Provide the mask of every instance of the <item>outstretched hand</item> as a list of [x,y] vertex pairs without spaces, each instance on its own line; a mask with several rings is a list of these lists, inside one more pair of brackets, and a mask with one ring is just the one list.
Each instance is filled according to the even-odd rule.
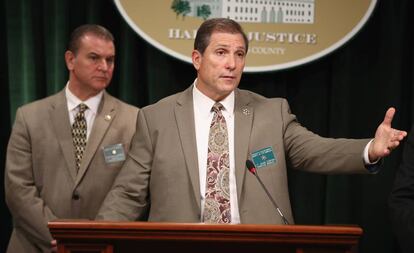
[[375,137],[369,148],[369,158],[371,162],[377,161],[377,160],[390,154],[392,150],[399,146],[401,140],[402,140],[407,136],[407,132],[391,128],[391,124],[395,113],[395,108],[390,107],[387,111],[383,121],[378,127],[375,134]]

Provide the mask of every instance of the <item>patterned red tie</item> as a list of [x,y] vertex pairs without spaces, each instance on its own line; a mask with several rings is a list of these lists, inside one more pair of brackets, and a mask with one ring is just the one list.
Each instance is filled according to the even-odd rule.
[[206,186],[205,200],[203,216],[203,221],[206,223],[231,223],[230,201],[229,186],[229,152],[228,135],[226,121],[221,111],[224,108],[222,104],[216,103],[213,107],[214,115],[210,127],[208,146],[207,171]]
[[84,151],[85,151],[87,136],[87,125],[84,113],[87,108],[89,108],[84,104],[82,103],[78,105],[79,109],[79,110],[75,117],[74,122],[72,126],[72,134],[73,142],[75,150],[76,170],[77,171],[79,171],[80,166]]

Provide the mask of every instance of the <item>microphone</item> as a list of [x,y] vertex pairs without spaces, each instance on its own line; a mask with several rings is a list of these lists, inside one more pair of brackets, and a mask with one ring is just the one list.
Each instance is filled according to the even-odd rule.
[[249,171],[256,177],[262,188],[263,188],[273,205],[276,209],[278,213],[281,217],[285,225],[289,225],[289,223],[279,208],[277,204],[272,197],[263,183],[260,178],[255,167],[254,163],[250,160],[246,160],[246,166]]

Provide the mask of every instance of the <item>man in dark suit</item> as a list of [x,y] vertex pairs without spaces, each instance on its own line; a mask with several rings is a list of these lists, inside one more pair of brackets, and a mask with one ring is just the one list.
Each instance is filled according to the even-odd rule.
[[105,89],[110,83],[114,69],[115,49],[112,34],[106,29],[97,25],[85,25],[79,27],[72,33],[65,59],[69,74],[69,80],[65,88],[57,94],[21,107],[17,110],[16,118],[8,145],[5,178],[6,200],[13,217],[14,227],[7,252],[51,252],[54,243],[47,227],[47,221],[59,218],[71,218],[94,219],[103,201],[122,165],[128,151],[132,137],[135,132],[138,108],[126,104],[108,94]]
[[396,176],[393,189],[389,201],[389,206],[392,224],[394,232],[397,237],[402,252],[407,253],[414,252],[414,127],[413,125],[404,147],[402,162]]
[[379,126],[374,141],[323,138],[307,130],[298,123],[295,116],[291,114],[287,101],[279,98],[268,99],[257,94],[237,88],[244,68],[248,45],[248,41],[239,24],[229,19],[211,19],[204,22],[198,30],[192,54],[193,64],[198,74],[194,84],[185,91],[166,98],[141,110],[138,117],[137,133],[133,139],[130,153],[96,219],[115,220],[129,220],[142,219],[148,215],[148,221],[227,223],[264,223],[283,224],[283,220],[274,208],[255,177],[246,170],[245,161],[252,160],[266,187],[290,223],[294,223],[289,199],[286,168],[288,164],[295,168],[322,173],[368,173],[367,165],[389,154],[397,146],[407,133],[390,128],[395,109],[389,109],[383,123]]

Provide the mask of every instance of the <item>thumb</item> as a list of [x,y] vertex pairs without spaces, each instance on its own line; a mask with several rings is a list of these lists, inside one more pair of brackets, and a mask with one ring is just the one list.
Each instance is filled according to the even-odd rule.
[[391,107],[387,110],[387,111],[384,118],[383,123],[384,124],[390,127],[391,127],[391,125],[395,112],[395,108]]

